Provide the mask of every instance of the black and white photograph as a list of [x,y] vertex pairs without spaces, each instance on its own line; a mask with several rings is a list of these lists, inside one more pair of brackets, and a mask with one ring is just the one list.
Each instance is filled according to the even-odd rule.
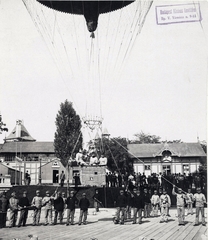
[[195,1],[177,0],[93,0],[89,1],[65,0],[0,0],[0,240],[204,240],[208,239],[207,226],[207,91],[208,69],[208,2],[204,0]]

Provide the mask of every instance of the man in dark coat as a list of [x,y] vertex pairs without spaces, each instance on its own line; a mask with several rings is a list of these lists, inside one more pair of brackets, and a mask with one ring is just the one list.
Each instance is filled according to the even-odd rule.
[[[120,224],[124,224],[124,219],[127,203],[127,199],[125,195],[124,196],[124,191],[122,190],[120,190],[120,194],[117,199],[116,203],[117,209],[116,217],[114,221],[115,224],[118,224],[120,220]],[[120,217],[121,214],[121,219]]]
[[68,226],[70,221],[70,217],[71,219],[71,225],[74,225],[74,220],[75,208],[78,203],[78,200],[74,194],[74,191],[71,191],[69,197],[67,198],[65,204],[66,202],[67,208],[66,206],[67,210],[67,221],[66,226]]
[[100,195],[98,189],[96,189],[95,192],[94,197],[93,195],[94,203],[95,211],[98,212],[99,212],[99,206],[102,204],[100,200]]
[[137,215],[138,213],[139,223],[140,225],[142,222],[142,210],[144,207],[144,203],[142,195],[140,194],[140,190],[138,190],[134,189],[133,192],[134,190],[133,195],[134,193],[133,202],[133,223],[131,224],[136,224],[136,221]]
[[61,192],[58,192],[55,198],[54,199],[54,208],[55,212],[54,221],[54,225],[58,224],[57,223],[57,218],[59,214],[60,224],[62,224],[63,218],[63,214],[64,206],[65,204],[63,199],[62,196]]
[[20,215],[18,226],[19,228],[21,225],[21,223],[24,227],[26,224],[26,223],[28,215],[28,207],[30,206],[29,199],[27,197],[27,193],[25,190],[23,193],[23,198],[22,196],[19,200],[19,203]]
[[147,188],[144,188],[143,198],[144,202],[144,217],[147,218],[145,217],[150,217],[151,207],[151,199],[150,201],[151,197],[150,194],[148,192]]
[[[81,225],[82,221],[82,217],[83,219],[83,224],[86,225],[87,216],[89,205],[90,207],[90,203],[89,201],[86,197],[86,193],[83,193],[79,203],[80,210],[79,225]],[[83,217],[84,215],[84,219]]]
[[0,199],[0,228],[4,228],[6,227],[7,211],[9,207],[9,201],[6,197],[6,193],[4,192],[3,192]]

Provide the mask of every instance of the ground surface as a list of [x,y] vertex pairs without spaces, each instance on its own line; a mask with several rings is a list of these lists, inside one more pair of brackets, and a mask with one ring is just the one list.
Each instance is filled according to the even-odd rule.
[[[178,220],[176,216],[176,208],[170,209],[170,214],[171,216],[168,223],[159,223],[160,217],[152,218],[142,218],[143,222],[141,225],[137,224],[132,225],[132,221],[128,220],[124,225],[117,225],[113,224],[112,220],[115,213],[115,209],[100,209],[100,211],[94,215],[94,209],[90,208],[88,216],[88,224],[79,226],[77,223],[79,216],[79,210],[76,208],[75,219],[76,224],[73,226],[60,225],[52,226],[32,226],[32,211],[29,212],[29,216],[26,227],[14,228],[8,228],[0,229],[0,240],[12,240],[14,239],[27,240],[31,239],[27,235],[37,235],[39,240],[48,240],[52,239],[57,240],[67,239],[74,240],[91,240],[89,239],[100,240],[139,240],[143,239],[148,240],[152,239],[157,240],[192,240],[203,240],[207,239],[207,227],[200,224],[199,226],[193,226],[195,214],[186,216],[185,221],[185,226],[178,226]],[[41,219],[41,224],[44,224],[44,210],[42,210]],[[66,213],[64,217],[64,222],[66,222]],[[7,220],[7,227],[9,222]]]

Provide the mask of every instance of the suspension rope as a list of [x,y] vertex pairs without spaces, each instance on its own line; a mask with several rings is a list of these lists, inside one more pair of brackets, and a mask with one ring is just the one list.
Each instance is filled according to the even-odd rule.
[[[179,188],[182,189],[179,187],[178,187],[174,184],[161,175],[162,178],[173,186],[174,186],[179,189]],[[182,193],[183,191],[186,195],[188,193],[182,190]]]
[[123,146],[117,141],[113,138],[111,139],[114,141],[118,144],[124,149],[128,152],[138,160],[144,164],[144,161],[143,161],[137,157],[131,152],[126,148]]
[[115,159],[112,153],[108,144],[106,144],[111,154],[112,158],[113,159],[119,173],[121,176],[121,173],[119,169]]

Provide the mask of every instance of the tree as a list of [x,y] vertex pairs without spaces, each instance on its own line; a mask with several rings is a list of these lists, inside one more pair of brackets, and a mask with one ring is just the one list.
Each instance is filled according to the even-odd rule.
[[133,143],[137,143],[141,144],[148,143],[160,143],[160,141],[161,137],[154,135],[147,134],[142,131],[139,133],[137,133],[133,135],[137,138],[134,140],[130,142]]
[[79,116],[74,109],[72,103],[66,100],[65,102],[60,104],[60,109],[56,117],[56,128],[54,143],[55,153],[58,158],[60,158],[63,165],[66,166],[70,157],[74,152],[78,152],[82,147],[83,137],[82,138],[81,127],[81,120]]
[[3,124],[2,116],[0,113],[0,133],[1,135],[3,131],[4,131],[8,132],[8,128],[4,127],[7,125],[4,123]]
[[95,144],[96,150],[99,155],[104,154],[106,158],[107,156],[108,162],[107,166],[112,172],[115,171],[123,173],[127,171],[128,172],[133,172],[133,165],[128,155],[127,145],[128,143],[126,139],[127,138],[123,138],[119,137],[117,138],[109,138],[111,139],[106,138],[102,138],[96,139]]

